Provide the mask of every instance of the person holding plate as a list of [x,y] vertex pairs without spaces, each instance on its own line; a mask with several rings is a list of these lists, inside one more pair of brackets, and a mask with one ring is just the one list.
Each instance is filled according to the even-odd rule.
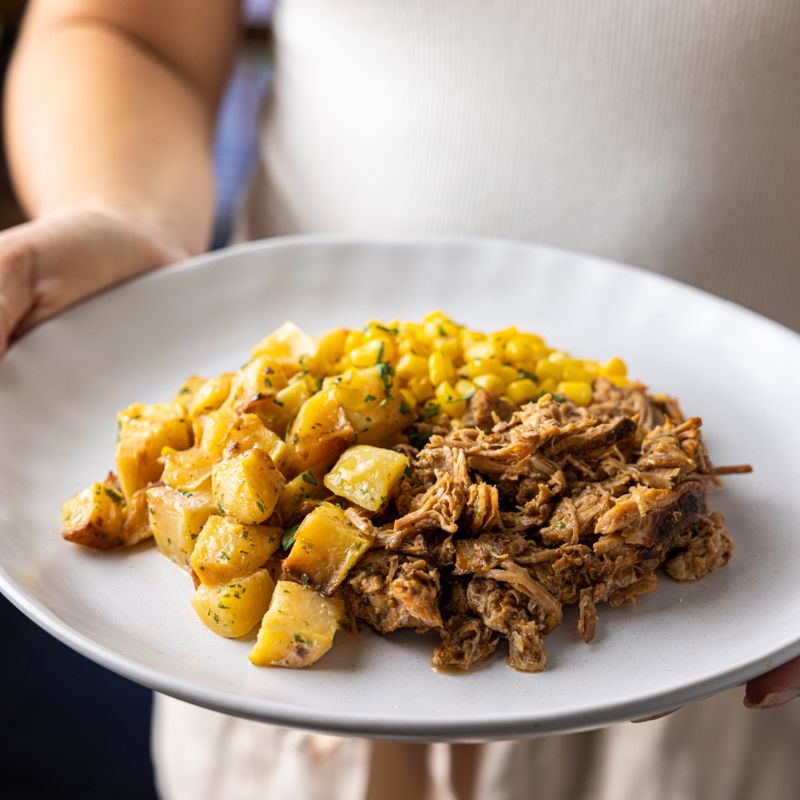
[[[276,78],[261,120],[260,160],[237,225],[236,239],[320,231],[357,235],[474,234],[542,242],[634,263],[697,285],[800,329],[796,266],[800,250],[800,94],[800,8],[790,0],[675,1],[667,6],[612,0],[593,4],[454,1],[284,0],[275,9]],[[207,249],[215,204],[210,151],[215,112],[235,51],[240,11],[235,1],[139,0],[111,4],[97,0],[39,0],[31,5],[6,88],[6,130],[12,175],[31,221],[0,235],[0,351],[41,321],[96,291]],[[800,776],[789,744],[800,734],[800,717],[792,704],[765,716],[741,711],[737,692],[728,692],[646,725],[617,725],[595,732],[527,741],[447,746],[341,739],[234,719],[158,697],[153,749],[164,798],[248,797],[439,798],[615,798],[782,798],[800,793]],[[779,707],[800,694],[800,659],[747,683],[746,703],[759,708]]]

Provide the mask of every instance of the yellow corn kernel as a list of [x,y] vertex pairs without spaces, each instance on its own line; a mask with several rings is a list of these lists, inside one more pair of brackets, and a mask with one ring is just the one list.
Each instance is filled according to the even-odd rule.
[[401,356],[396,365],[396,374],[399,379],[410,379],[416,377],[427,377],[429,373],[428,360],[420,356],[411,354],[406,354]]
[[494,342],[503,346],[516,336],[518,332],[515,326],[510,326],[509,328],[503,329],[495,332],[491,334],[490,339]]
[[557,393],[579,405],[587,405],[591,402],[592,396],[592,387],[588,382],[580,381],[561,381],[557,387]]
[[591,382],[592,376],[581,363],[575,360],[568,360],[563,362],[562,375],[563,380],[567,382]]
[[539,387],[541,392],[551,394],[556,392],[558,385],[555,379],[551,378],[546,378],[540,382]]
[[461,353],[461,346],[459,340],[455,337],[441,337],[433,340],[432,345],[433,350],[440,353],[446,357],[456,361]]
[[397,350],[400,355],[410,355],[415,354],[415,340],[412,338],[401,338],[398,342]]
[[430,398],[434,395],[434,389],[427,375],[420,377],[415,377],[408,380],[408,388],[420,403]]
[[437,386],[435,394],[436,399],[441,409],[451,418],[463,416],[466,410],[466,402],[449,381],[444,381]]
[[403,401],[410,410],[413,411],[416,409],[418,403],[417,399],[411,390],[407,389],[400,389],[399,392],[401,397]]
[[465,348],[464,353],[464,358],[469,361],[494,359],[498,354],[498,349],[494,343],[489,341],[479,341]]
[[528,402],[534,399],[541,391],[538,385],[528,378],[525,378],[509,383],[505,391],[508,398],[513,404],[520,405]]
[[477,388],[475,384],[471,381],[463,379],[459,379],[456,383],[454,387],[459,396],[465,399],[469,399],[475,392]]
[[514,381],[519,377],[517,368],[512,367],[507,365],[503,365],[500,369],[498,374],[501,379],[507,384]]
[[506,358],[518,366],[522,362],[529,362],[533,360],[535,354],[538,354],[540,348],[534,348],[532,344],[523,336],[517,335],[508,342],[505,347],[505,354]]
[[598,371],[600,375],[605,377],[616,376],[627,376],[627,367],[624,361],[617,357],[614,357],[599,365]]
[[625,376],[615,375],[611,375],[607,377],[615,387],[620,388],[627,386],[629,382]]
[[482,358],[468,361],[466,364],[466,370],[469,377],[474,378],[480,375],[492,374],[499,377],[503,366],[501,362],[494,358]]
[[394,344],[386,338],[376,338],[368,341],[357,348],[349,352],[349,358],[353,366],[357,368],[365,368],[373,366],[380,362],[388,362],[392,357],[394,353]]
[[562,365],[549,359],[541,359],[536,365],[535,372],[540,381],[551,379],[556,382],[560,380],[562,376]]
[[431,382],[436,386],[444,382],[450,382],[454,380],[456,376],[455,370],[451,360],[446,357],[439,352],[433,352],[428,359],[428,371]]
[[502,394],[505,390],[505,384],[499,376],[489,373],[474,377],[473,381],[476,386],[498,395]]

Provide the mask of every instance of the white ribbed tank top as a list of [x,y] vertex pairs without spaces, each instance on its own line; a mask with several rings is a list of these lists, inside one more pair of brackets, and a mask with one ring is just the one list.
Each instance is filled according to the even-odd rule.
[[265,108],[259,168],[242,217],[242,231],[249,237],[306,232],[365,234],[482,234],[530,240],[596,254],[649,268],[721,294],[800,330],[800,1],[788,0],[672,0],[666,3],[631,0],[282,0],[275,12],[276,69],[273,90]]

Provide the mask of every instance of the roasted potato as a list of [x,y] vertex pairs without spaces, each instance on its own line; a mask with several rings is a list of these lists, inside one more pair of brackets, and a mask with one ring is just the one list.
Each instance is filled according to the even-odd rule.
[[275,586],[270,605],[259,630],[256,643],[249,655],[250,662],[259,666],[277,666],[300,668],[313,664],[331,648],[336,631],[344,615],[343,602],[338,598],[323,597],[309,587],[282,579]]
[[333,594],[352,567],[372,544],[372,540],[366,536],[351,522],[340,508],[330,503],[321,503],[304,518],[297,529],[292,549],[284,562],[284,575],[294,578],[327,595]]
[[275,510],[280,517],[281,525],[288,526],[293,524],[300,514],[303,507],[310,501],[319,500],[329,495],[329,491],[325,487],[323,483],[325,469],[317,466],[307,469],[286,483],[282,491]]
[[162,456],[163,470],[159,480],[164,483],[177,489],[192,491],[210,488],[211,469],[213,464],[213,457],[201,448],[194,447],[180,451],[168,450]]
[[408,457],[398,452],[369,445],[357,445],[345,451],[331,470],[324,478],[324,484],[332,493],[345,498],[367,510],[377,512],[383,509],[394,492],[409,464]]
[[410,408],[405,404],[400,394],[391,390],[391,369],[386,363],[379,363],[369,368],[346,371],[331,385],[355,432],[356,443],[371,444],[382,443],[411,423],[415,417]]
[[216,410],[227,400],[231,388],[232,373],[223,373],[204,382],[202,386],[197,389],[188,408],[189,415],[193,418]]
[[318,348],[316,340],[303,332],[296,324],[287,321],[257,344],[251,351],[253,358],[266,357],[285,369],[287,375],[306,369],[312,369]]
[[258,415],[249,413],[244,413],[235,418],[225,437],[223,455],[228,457],[255,447],[259,447],[269,454],[278,469],[283,471],[289,457],[289,450],[284,440],[266,426]]
[[228,638],[237,638],[247,635],[264,617],[270,603],[274,587],[273,581],[267,569],[260,569],[250,575],[237,578],[227,583],[214,586],[199,584],[191,600],[191,604],[201,621],[218,635]]
[[204,491],[189,492],[164,485],[150,488],[145,492],[149,509],[150,525],[157,546],[162,553],[183,568],[188,568],[190,558],[197,538],[203,526],[214,511],[215,506],[210,492]]
[[212,515],[205,523],[196,541],[190,560],[191,566],[202,582],[208,585],[220,584],[251,574],[266,563],[281,544],[282,528],[241,524],[230,518]]
[[335,390],[331,388],[321,390],[305,401],[299,410],[287,433],[287,443],[290,449],[293,469],[295,474],[303,471],[314,465],[329,466],[355,440],[355,432],[340,403]]
[[151,537],[152,533],[150,526],[149,512],[146,494],[146,490],[137,490],[124,508],[124,519],[121,532],[124,546],[129,547]]
[[243,524],[254,525],[260,524],[269,518],[274,509],[285,483],[285,479],[272,460],[267,452],[257,446],[243,453],[234,455],[214,464],[212,471],[212,485],[214,500],[220,513],[231,516]]
[[62,504],[63,537],[70,541],[98,549],[109,549],[120,546],[124,543],[122,532],[125,516],[125,499],[119,492],[104,483],[94,483]]
[[187,449],[191,443],[191,431],[184,407],[178,403],[165,403],[149,405],[138,403],[130,406],[118,414],[119,438],[116,449],[117,472],[123,492],[128,499],[138,490],[146,487],[150,483],[159,479],[162,469],[160,458],[163,449],[168,447],[177,450]]

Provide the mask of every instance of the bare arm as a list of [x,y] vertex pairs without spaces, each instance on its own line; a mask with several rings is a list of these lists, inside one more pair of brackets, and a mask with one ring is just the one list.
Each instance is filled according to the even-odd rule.
[[[104,286],[188,254],[199,252],[207,246],[213,215],[214,191],[210,157],[211,136],[217,102],[228,72],[238,32],[237,0],[114,0],[38,0],[31,5],[8,77],[6,101],[6,131],[11,171],[22,202],[34,221],[0,236],[0,353],[8,336],[22,323],[23,328]],[[72,267],[57,267],[67,261]]]

